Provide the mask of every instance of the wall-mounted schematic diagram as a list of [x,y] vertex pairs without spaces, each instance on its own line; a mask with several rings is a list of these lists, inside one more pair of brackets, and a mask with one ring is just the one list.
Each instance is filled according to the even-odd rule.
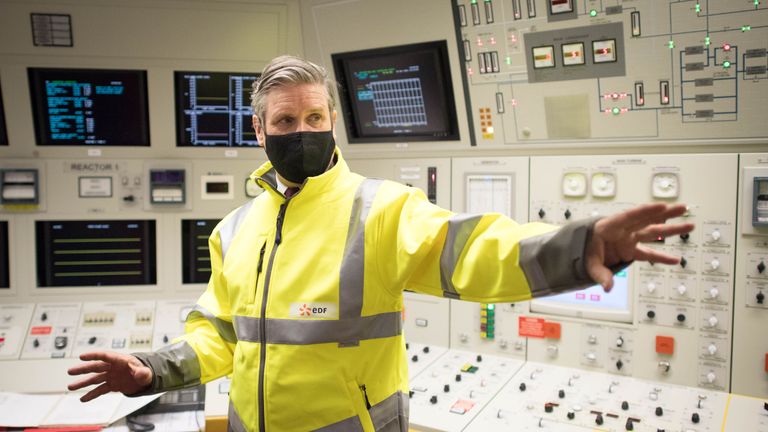
[[[700,0],[656,1],[651,0],[521,1],[504,2],[494,1],[453,0],[454,12],[459,15],[476,3],[477,20],[455,20],[457,38],[477,144],[526,146],[553,142],[564,145],[616,146],[625,143],[656,145],[673,141],[680,145],[741,143],[756,143],[768,137],[768,128],[762,109],[768,99],[768,4],[753,0]],[[487,67],[486,58],[497,58],[498,70]],[[490,131],[480,123],[495,124]],[[483,19],[491,13],[493,20]]]

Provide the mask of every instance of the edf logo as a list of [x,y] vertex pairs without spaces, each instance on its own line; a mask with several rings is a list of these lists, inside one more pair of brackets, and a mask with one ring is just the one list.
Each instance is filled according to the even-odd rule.
[[301,306],[299,310],[299,315],[302,316],[309,317],[313,315],[325,315],[328,311],[328,307],[309,307],[306,303]]

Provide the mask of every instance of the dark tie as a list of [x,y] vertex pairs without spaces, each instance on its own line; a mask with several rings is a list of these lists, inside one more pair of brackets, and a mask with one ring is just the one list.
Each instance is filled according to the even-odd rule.
[[299,188],[297,187],[289,187],[285,190],[284,194],[286,198],[290,198],[294,195],[299,191]]

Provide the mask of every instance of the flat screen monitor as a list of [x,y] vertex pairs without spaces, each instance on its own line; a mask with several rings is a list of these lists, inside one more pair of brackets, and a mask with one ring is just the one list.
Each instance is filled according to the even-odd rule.
[[632,295],[629,268],[614,274],[614,286],[607,294],[599,284],[585,289],[533,300],[531,304],[531,311],[550,314],[619,322],[632,322]]
[[8,221],[0,221],[0,289],[6,289],[10,287],[10,274],[9,251]]
[[253,147],[258,146],[257,138],[252,126],[253,111],[250,104],[250,96],[253,82],[258,79],[259,74],[253,73],[209,72],[177,72],[174,77],[175,85],[176,126],[177,146],[218,147]]
[[458,140],[459,136],[453,89],[446,41],[430,42],[342,53],[332,55],[333,67],[339,85],[341,108],[349,143],[366,143]]
[[182,280],[184,284],[201,283],[207,283],[211,275],[211,263],[208,242],[209,237],[219,220],[215,219],[196,219],[192,220],[182,220],[182,248],[183,270]]
[[27,68],[37,144],[43,146],[150,146],[147,93],[147,73],[141,70]]
[[7,146],[8,142],[5,117],[4,110],[2,95],[2,91],[0,87],[0,146]]
[[154,285],[156,281],[156,233],[154,220],[67,220],[49,221],[36,221],[37,274],[39,287],[63,287],[119,285]]

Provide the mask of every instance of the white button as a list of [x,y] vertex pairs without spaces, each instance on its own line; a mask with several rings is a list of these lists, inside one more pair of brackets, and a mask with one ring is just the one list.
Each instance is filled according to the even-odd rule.
[[622,347],[624,343],[624,341],[623,337],[619,336],[616,340],[616,346],[618,347]]
[[717,288],[713,288],[711,289],[710,289],[709,293],[712,299],[714,299],[718,297],[719,295],[719,291]]
[[596,344],[597,342],[597,337],[594,335],[589,335],[588,339],[588,343],[591,344]]
[[679,295],[685,295],[687,288],[684,284],[680,284],[677,288]]
[[428,325],[428,320],[421,318],[417,318],[415,321],[416,326],[421,327],[427,327]]
[[715,381],[716,377],[715,373],[713,372],[709,372],[707,375],[707,380],[709,383],[713,383]]
[[716,229],[712,231],[711,236],[714,241],[718,241],[721,237],[721,234],[719,230]]
[[718,321],[717,317],[713,315],[708,320],[709,326],[712,327],[716,327],[718,323]]
[[656,289],[656,284],[653,282],[649,282],[647,285],[647,290],[649,293],[653,293]]
[[591,352],[586,355],[587,359],[591,361],[595,361],[596,359],[596,354],[593,352]]
[[714,356],[717,352],[717,350],[718,350],[716,345],[712,343],[712,344],[709,345],[707,349],[710,355]]
[[716,258],[714,258],[710,263],[712,270],[716,270],[719,268],[720,264],[719,260]]
[[547,348],[548,353],[550,357],[554,357],[557,356],[558,351],[558,347],[555,345],[549,345]]
[[649,395],[649,399],[653,401],[659,400],[658,399],[658,393],[656,392],[650,392]]

